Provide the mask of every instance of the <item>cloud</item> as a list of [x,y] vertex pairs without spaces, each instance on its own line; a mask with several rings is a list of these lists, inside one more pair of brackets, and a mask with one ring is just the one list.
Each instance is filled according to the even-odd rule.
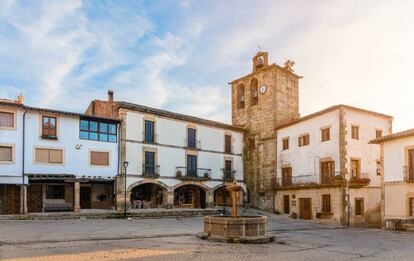
[[411,128],[410,99],[413,95],[411,70],[414,66],[414,36],[412,32],[414,2],[408,1],[326,1],[315,3],[307,1],[262,1],[255,3],[244,1],[223,1],[195,2],[186,0],[173,2],[99,1],[47,1],[28,3],[9,0],[0,2],[0,95],[15,97],[14,92],[24,90],[27,101],[34,105],[81,111],[92,98],[105,98],[107,89],[115,90],[115,98],[208,118],[230,122],[231,101],[230,90],[227,82],[251,72],[251,58],[261,45],[262,50],[269,51],[271,62],[283,63],[285,57],[296,61],[295,71],[304,77],[300,83],[300,110],[302,114],[308,114],[334,104],[345,103],[394,115],[396,129]]

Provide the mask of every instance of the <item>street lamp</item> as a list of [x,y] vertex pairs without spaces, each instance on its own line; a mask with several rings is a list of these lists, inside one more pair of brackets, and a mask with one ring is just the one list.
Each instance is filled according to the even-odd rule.
[[222,169],[223,175],[223,191],[224,189],[223,200],[222,207],[223,207],[222,211],[222,215],[225,216],[226,212],[226,205],[225,207],[226,201],[226,183],[225,185],[226,177],[226,173],[224,168]]
[[127,219],[127,168],[129,164],[129,162],[128,161],[124,161],[123,164],[125,171],[125,180],[124,184],[125,186],[124,190],[125,188],[124,195],[125,199],[124,204],[124,219]]

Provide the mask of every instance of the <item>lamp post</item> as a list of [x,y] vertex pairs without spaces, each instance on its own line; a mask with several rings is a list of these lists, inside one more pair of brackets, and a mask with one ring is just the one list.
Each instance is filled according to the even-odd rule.
[[129,162],[128,161],[124,161],[123,164],[125,171],[125,176],[124,181],[125,179],[124,186],[125,186],[124,189],[125,189],[124,194],[124,200],[125,198],[124,205],[124,219],[127,219],[127,168],[129,164]]
[[227,193],[226,188],[225,182],[226,176],[225,178],[226,173],[224,168],[222,169],[223,175],[223,188],[224,192],[223,197],[223,201],[222,205],[223,207],[222,211],[222,215],[225,216],[226,208],[225,210],[226,206],[225,208],[226,200],[226,191]]

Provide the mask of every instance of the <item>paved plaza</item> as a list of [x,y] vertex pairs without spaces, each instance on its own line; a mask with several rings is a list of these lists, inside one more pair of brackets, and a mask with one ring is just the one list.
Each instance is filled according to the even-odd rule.
[[268,214],[269,218],[269,232],[276,235],[276,243],[261,245],[228,244],[209,242],[197,238],[196,234],[202,231],[202,218],[166,219],[136,219],[128,220],[106,219],[84,220],[64,220],[0,221],[0,260],[150,260],[307,260],[413,260],[414,252],[414,232],[397,233],[376,229],[352,228],[348,229],[337,225],[324,225],[302,220],[294,220],[281,216]]

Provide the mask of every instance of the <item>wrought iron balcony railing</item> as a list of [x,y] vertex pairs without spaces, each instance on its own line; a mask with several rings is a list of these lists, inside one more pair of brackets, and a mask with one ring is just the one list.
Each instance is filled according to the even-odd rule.
[[221,169],[223,174],[223,177],[225,181],[233,181],[233,180],[235,176],[236,171],[234,170],[229,170]]
[[143,164],[142,169],[142,175],[143,177],[154,178],[158,178],[159,176],[159,170],[160,166],[158,165],[147,164]]
[[305,175],[293,176],[289,178],[280,178],[280,177],[276,179],[276,187],[296,187],[301,186],[324,185],[330,185],[341,184],[343,180],[342,176],[338,173],[324,174],[313,174]]
[[197,139],[191,141],[187,139],[184,139],[184,145],[186,148],[193,149],[199,149],[197,150],[201,149],[201,141]]
[[414,182],[414,170],[413,168],[409,168],[409,166],[403,166],[404,180],[404,181],[409,182]]
[[361,173],[356,171],[352,171],[350,177],[348,181],[348,185],[352,187],[353,186],[365,186],[369,184],[371,180],[369,178],[369,173]]
[[204,168],[190,169],[186,167],[176,167],[176,176],[178,179],[187,180],[207,180],[211,179],[211,169]]
[[149,135],[149,133],[147,136],[145,132],[142,132],[142,141],[145,143],[155,144],[158,143],[158,134]]

